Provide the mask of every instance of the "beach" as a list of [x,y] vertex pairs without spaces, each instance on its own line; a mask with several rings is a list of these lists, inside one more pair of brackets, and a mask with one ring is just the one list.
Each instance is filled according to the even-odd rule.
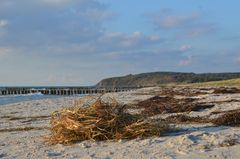
[[[159,137],[152,137],[144,139],[139,138],[131,140],[120,140],[116,142],[110,141],[83,141],[68,145],[57,144],[55,145],[50,145],[46,142],[46,138],[50,133],[50,123],[51,114],[55,111],[73,105],[75,100],[85,100],[85,104],[90,99],[99,97],[96,95],[92,97],[87,96],[83,97],[75,96],[52,98],[19,102],[2,105],[0,107],[0,158],[8,159],[13,158],[65,158],[114,159],[129,158],[150,159],[164,158],[169,159],[180,158],[215,158],[219,159],[223,158],[236,159],[240,156],[240,126],[217,126],[210,123],[172,123],[171,126],[177,131],[170,131]],[[219,116],[211,112],[222,111],[230,111],[240,109],[240,93],[215,93],[210,89],[191,88],[191,92],[204,92],[192,94],[191,98],[196,98],[199,102],[214,103],[214,107],[197,111],[182,112],[192,117],[209,116],[210,119]],[[133,104],[153,97],[163,92],[161,87],[151,87],[128,92],[112,93],[103,95],[106,101],[110,97],[114,96],[119,103],[126,104]],[[175,113],[161,113],[153,116],[150,118],[167,118]],[[129,108],[129,112],[136,113],[141,110]],[[184,94],[179,94],[174,97],[180,99],[184,97]],[[184,90],[182,87],[178,90]]]

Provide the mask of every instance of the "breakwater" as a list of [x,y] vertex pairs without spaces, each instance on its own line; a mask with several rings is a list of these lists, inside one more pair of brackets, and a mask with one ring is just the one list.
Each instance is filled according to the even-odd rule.
[[39,93],[47,95],[68,95],[87,94],[95,94],[113,92],[122,92],[131,91],[137,89],[137,88],[130,87],[112,88],[105,88],[87,87],[1,87],[0,90],[0,95],[17,95],[28,94]]

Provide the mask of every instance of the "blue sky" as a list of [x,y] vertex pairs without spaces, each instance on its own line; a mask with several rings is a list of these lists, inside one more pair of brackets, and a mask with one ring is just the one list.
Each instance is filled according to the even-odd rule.
[[0,85],[4,86],[17,85],[93,85],[103,78],[144,72],[163,71],[204,72],[235,72],[239,71],[240,65],[240,22],[239,20],[240,10],[239,11],[240,1],[236,0],[227,1],[225,0],[203,0],[199,1],[193,0],[140,0],[124,0],[118,1],[106,0],[0,0]]

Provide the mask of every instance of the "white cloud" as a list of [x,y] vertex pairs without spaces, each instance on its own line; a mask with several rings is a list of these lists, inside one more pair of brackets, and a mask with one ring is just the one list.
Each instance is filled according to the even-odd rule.
[[141,32],[135,31],[137,32],[133,32],[132,35],[134,38],[138,38],[141,37]]
[[180,60],[178,64],[181,66],[187,66],[191,64],[192,62],[192,57],[188,57],[187,59]]
[[139,50],[145,49],[149,49],[155,46],[164,42],[159,36],[144,35],[139,32],[134,32],[130,34],[126,34],[115,32],[110,32],[108,33],[103,33],[101,36],[97,37],[93,40],[85,40],[87,41],[72,44],[67,42],[62,44],[61,46],[52,44],[51,46],[48,46],[47,53],[51,52],[51,54],[55,54],[70,55],[86,55],[86,54],[90,55],[94,55],[99,56],[108,54],[110,55],[115,54],[113,55],[119,54],[120,51],[122,55],[126,53],[127,54],[130,52],[135,52]]
[[237,57],[235,60],[236,63],[239,64],[240,64],[240,57]]
[[163,17],[162,19],[159,19],[159,26],[163,28],[173,28],[184,24],[193,20],[195,20],[195,16],[165,16],[167,17]]
[[70,4],[79,4],[91,2],[95,1],[93,0],[30,0],[32,1],[28,0],[20,0],[22,1],[16,0],[1,0],[1,4],[0,8],[3,7],[10,7],[22,5],[26,5],[24,6],[31,5],[33,8],[35,4],[36,5],[43,5],[53,7],[58,7]]
[[102,21],[110,19],[116,15],[112,12],[106,11],[102,12],[104,11],[101,9],[93,8],[95,9],[88,10],[86,14],[88,16],[97,21]]
[[185,44],[187,45],[183,45],[178,49],[182,52],[185,52],[191,50],[192,48],[193,47],[189,44]]
[[[0,15],[6,15],[3,17],[7,19],[12,23],[11,27],[7,27],[4,30],[6,37],[0,39],[3,46],[5,45],[14,48],[21,48],[27,51],[18,53],[19,55],[45,56],[52,57],[56,55],[62,55],[60,57],[90,55],[95,55],[97,56],[101,54],[113,52],[125,52],[142,50],[147,48],[149,50],[165,41],[157,35],[150,35],[137,31],[130,33],[113,32],[106,29],[104,24],[110,19],[114,17],[114,13],[109,10],[107,6],[95,0],[31,0],[33,1],[24,0],[20,1],[16,0],[12,0],[8,7],[0,8]],[[2,25],[6,25],[6,21],[2,21]],[[3,0],[6,4],[8,0]],[[59,7],[54,8],[54,5],[59,6]]]
[[43,0],[39,2],[41,3],[45,3],[51,5],[63,5],[72,1],[73,0]]
[[0,28],[3,27],[7,26],[9,23],[7,20],[2,19],[1,21],[0,19]]
[[156,29],[161,31],[162,30],[169,31],[170,35],[172,32],[177,37],[184,38],[188,37],[189,38],[193,38],[214,33],[217,29],[213,23],[210,23],[204,20],[204,17],[202,13],[194,12],[183,15],[176,13],[172,10],[161,10],[160,12],[154,13],[149,16],[151,21]]
[[172,29],[188,25],[188,24],[195,23],[200,17],[200,15],[196,13],[194,13],[187,15],[176,15],[172,12],[174,11],[167,11],[163,10],[158,13],[153,14],[151,17],[153,22],[156,27],[156,28],[161,29]]
[[[48,0],[44,1],[34,0],[32,1],[26,0],[20,1],[14,0],[3,7],[1,6],[2,2],[1,0],[0,4],[0,15],[6,19],[0,19],[0,28],[4,27],[4,30],[0,30],[1,38],[3,33],[7,33],[7,38],[3,39],[0,43],[2,44],[10,45],[14,47],[25,47],[29,49],[31,48],[35,50],[40,46],[45,47],[67,44],[78,44],[80,45],[86,42],[92,41],[102,35],[105,31],[103,25],[104,22],[108,20],[112,16],[111,11],[108,10],[107,7],[98,2],[94,0]],[[49,8],[46,3],[61,4],[67,4],[60,7],[62,8]],[[5,27],[11,21],[11,27]]]
[[215,32],[215,27],[212,25],[201,25],[197,26],[188,30],[187,32],[186,30],[186,35],[189,37],[197,37],[208,34]]
[[10,48],[8,48],[0,47],[0,57],[11,55],[13,52],[14,54],[14,49]]

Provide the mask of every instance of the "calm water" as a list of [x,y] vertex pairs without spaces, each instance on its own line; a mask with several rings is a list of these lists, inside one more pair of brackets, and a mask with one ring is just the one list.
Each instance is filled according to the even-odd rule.
[[35,94],[29,94],[27,95],[12,95],[4,96],[0,96],[0,105],[10,104],[15,103],[26,101],[37,100],[44,99],[55,98],[59,98],[64,96],[49,95]]

